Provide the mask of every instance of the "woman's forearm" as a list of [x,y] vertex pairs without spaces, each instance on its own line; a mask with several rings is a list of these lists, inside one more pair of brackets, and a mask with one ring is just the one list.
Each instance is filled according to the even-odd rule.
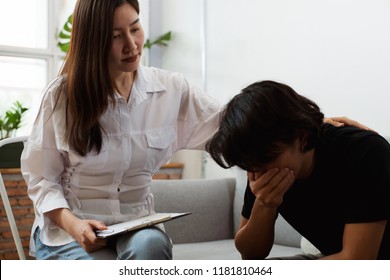
[[71,229],[72,227],[71,225],[78,221],[79,219],[75,216],[73,214],[69,209],[65,208],[59,208],[46,213],[44,214],[53,221],[56,225],[60,227],[70,234],[72,235]]

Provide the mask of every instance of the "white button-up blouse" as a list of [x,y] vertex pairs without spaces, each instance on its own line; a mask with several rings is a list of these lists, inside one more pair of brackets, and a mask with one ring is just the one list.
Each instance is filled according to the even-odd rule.
[[[40,110],[21,158],[21,169],[28,186],[28,193],[34,204],[35,220],[32,232],[39,226],[43,243],[52,246],[58,246],[74,241],[71,236],[44,216],[45,212],[60,208],[69,208],[77,216],[83,219],[94,219],[102,221],[107,225],[154,213],[154,201],[150,189],[152,174],[168,161],[175,152],[181,149],[203,149],[206,142],[217,129],[219,117],[220,107],[216,101],[188,84],[183,75],[159,69],[140,66],[128,102],[117,93],[116,98],[116,105],[111,104],[101,118],[100,123],[104,131],[102,149],[100,153],[92,152],[83,157],[69,147],[64,140],[65,122],[65,105],[61,98],[55,107],[57,89],[63,78],[56,78],[46,89]],[[34,255],[34,243],[31,237],[31,254]]]

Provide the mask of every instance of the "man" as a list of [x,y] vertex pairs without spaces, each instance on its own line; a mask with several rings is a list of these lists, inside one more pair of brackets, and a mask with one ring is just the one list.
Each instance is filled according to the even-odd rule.
[[372,131],[349,126],[336,127],[323,122],[323,114],[314,102],[298,94],[289,86],[271,81],[256,82],[244,89],[226,105],[220,123],[220,128],[207,145],[207,150],[218,164],[225,168],[236,166],[248,171],[248,180],[240,227],[235,239],[236,246],[244,259],[265,259],[273,246],[275,221],[279,213],[301,234],[320,250],[321,254],[314,256],[292,256],[285,259],[390,259],[390,227],[388,222],[390,215],[390,145],[384,138]]

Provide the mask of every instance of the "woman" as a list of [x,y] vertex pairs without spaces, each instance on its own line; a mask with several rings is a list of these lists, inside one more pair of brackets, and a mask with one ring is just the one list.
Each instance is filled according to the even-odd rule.
[[[31,253],[38,259],[93,259],[92,252],[106,246],[106,240],[96,238],[95,231],[106,229],[106,225],[121,222],[154,213],[153,196],[150,191],[152,176],[178,149],[204,149],[204,143],[218,125],[218,103],[189,85],[182,75],[161,70],[144,67],[140,64],[144,40],[144,33],[139,20],[139,6],[136,0],[114,0],[106,1],[84,0],[77,2],[73,16],[72,37],[70,47],[61,75],[47,87],[40,110],[30,137],[22,156],[22,171],[29,186],[28,193],[34,203],[36,219],[32,230]],[[161,228],[154,227],[121,236],[107,244],[116,248],[119,259],[172,259],[172,246],[170,240]]]
[[216,101],[188,84],[183,75],[140,65],[144,39],[144,33],[139,20],[139,6],[137,0],[83,0],[77,2],[73,15],[73,22],[70,46],[61,75],[48,85],[29,140],[22,155],[21,168],[28,186],[28,193],[34,204],[35,220],[32,230],[30,253],[38,259],[94,259],[93,252],[107,246],[115,248],[119,259],[172,259],[172,245],[170,240],[161,228],[153,227],[124,235],[108,241],[96,238],[95,230],[105,230],[107,225],[125,221],[154,213],[154,201],[150,189],[152,175],[179,149],[204,149],[205,143],[218,127],[219,107]]

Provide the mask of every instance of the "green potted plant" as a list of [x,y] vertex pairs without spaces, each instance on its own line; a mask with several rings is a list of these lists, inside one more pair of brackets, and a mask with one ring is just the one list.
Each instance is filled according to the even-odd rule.
[[[23,115],[28,109],[23,106],[19,101],[16,101],[10,109],[6,111],[4,115],[0,113],[0,140],[7,138],[12,137],[16,135],[16,131],[22,126],[22,119]],[[22,143],[13,143],[15,144],[10,144],[2,148],[0,154],[0,168],[17,168],[20,164],[20,160],[18,151],[20,150]]]

